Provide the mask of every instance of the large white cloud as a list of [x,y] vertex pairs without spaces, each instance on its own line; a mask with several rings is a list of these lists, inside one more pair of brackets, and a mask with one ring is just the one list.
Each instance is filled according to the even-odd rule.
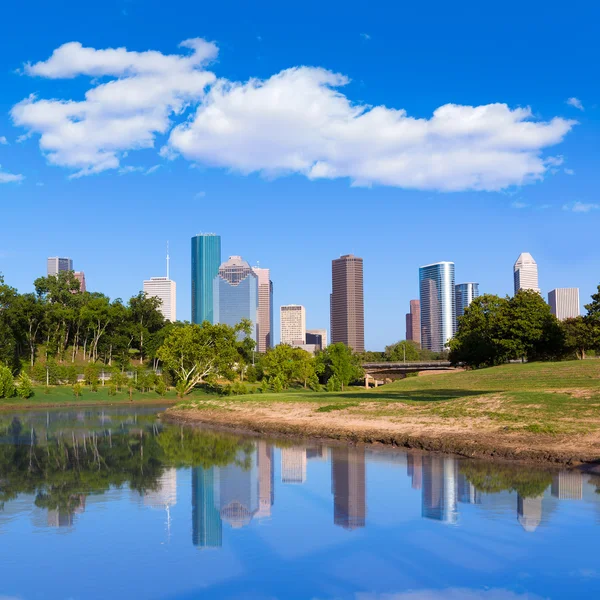
[[[51,163],[75,169],[77,176],[118,168],[126,151],[155,146],[155,135],[171,132],[161,154],[172,157],[179,154],[192,161],[247,173],[257,172],[269,175],[299,173],[311,178],[348,178],[354,185],[386,185],[417,189],[450,190],[497,190],[538,180],[552,167],[552,158],[544,155],[548,148],[560,142],[576,122],[556,117],[545,122],[534,118],[529,108],[510,108],[502,103],[474,107],[448,104],[437,109],[430,118],[413,118],[401,109],[355,104],[339,90],[349,82],[345,76],[318,68],[301,67],[285,70],[265,80],[252,79],[244,84],[218,79],[204,65],[217,55],[216,45],[197,38],[181,44],[192,52],[168,56],[156,51],[132,52],[123,48],[102,50],[86,48],[75,42],[60,46],[47,61],[24,65],[25,74],[48,78],[101,77],[110,79],[93,82],[83,101],[28,98],[12,108],[13,122],[40,136],[40,147]],[[197,105],[191,118],[181,123],[182,114],[189,105]]]

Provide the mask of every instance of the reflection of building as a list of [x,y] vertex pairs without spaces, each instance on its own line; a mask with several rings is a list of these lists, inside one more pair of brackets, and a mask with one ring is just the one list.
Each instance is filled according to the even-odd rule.
[[143,496],[143,501],[144,505],[153,508],[165,509],[176,504],[177,496],[177,471],[173,468],[169,468],[164,471],[157,481],[157,489],[152,491],[145,492]]
[[411,479],[411,485],[412,489],[418,490],[422,489],[422,479],[423,463],[423,459],[422,455],[418,454],[413,454],[409,453],[407,456],[407,474]]
[[353,447],[335,447],[331,449],[332,461],[332,489],[334,496],[334,524],[347,529],[365,527],[366,516],[365,481],[365,448]]
[[218,469],[219,483],[219,502],[221,519],[234,528],[238,528],[248,525],[259,509],[258,469],[256,451],[248,455],[242,453],[238,454],[238,462],[245,465],[243,467],[233,463]]
[[475,298],[479,297],[479,284],[470,282],[468,283],[463,283],[455,285],[455,302],[456,318],[463,316],[466,308],[468,307]]
[[252,332],[250,337],[256,341],[258,330],[258,277],[247,262],[239,256],[232,256],[219,267],[218,274],[213,283],[213,309],[214,322],[228,325],[233,327],[245,319],[249,320],[252,324]]
[[221,262],[221,237],[214,234],[201,234],[191,238],[191,260],[192,268],[191,272],[192,308],[192,323],[201,324],[204,320],[214,324],[213,303],[213,282],[218,273]]
[[258,480],[259,490],[259,509],[257,515],[260,518],[271,516],[271,508],[274,503],[274,470],[273,466],[274,450],[272,445],[268,444],[264,441],[260,440],[257,443]]
[[60,528],[73,526],[75,514],[81,514],[85,512],[86,496],[82,494],[73,494],[69,496],[69,506],[65,507],[58,507],[54,509],[49,509],[47,513],[47,526]]
[[435,352],[443,351],[448,341],[454,336],[456,330],[454,262],[441,262],[424,266],[419,268],[421,327],[421,346],[425,349]]
[[420,300],[410,300],[410,312],[406,314],[406,340],[411,341],[419,345],[421,344],[421,334],[420,311]]
[[200,547],[222,547],[222,522],[218,507],[219,499],[218,483],[214,467],[206,469],[200,467],[192,468],[192,527],[193,545]]
[[59,272],[66,272],[73,271],[73,261],[71,258],[53,257],[49,257],[47,260],[47,276],[57,276]]
[[475,487],[467,478],[463,473],[458,473],[457,484],[458,502],[465,504],[481,504],[481,492],[475,488]]
[[273,330],[272,326],[273,320],[273,284],[270,278],[270,270],[265,268],[253,267],[254,272],[258,278],[258,297],[257,342],[256,351],[263,353],[273,346]]
[[328,456],[327,447],[322,445],[312,447],[306,447],[306,456],[308,460],[327,461]]
[[540,523],[542,518],[542,496],[530,498],[525,498],[520,495],[518,497],[518,520],[525,531],[532,532],[536,530]]
[[558,288],[551,290],[548,294],[548,303],[550,306],[552,314],[562,321],[570,318],[574,318],[580,316],[579,292],[579,288]]
[[583,478],[581,473],[577,471],[562,471],[553,476],[551,488],[551,495],[559,499],[581,500],[583,495]]
[[521,290],[531,290],[539,292],[540,290],[538,280],[538,269],[537,264],[530,253],[521,253],[518,258],[514,266],[514,294]]
[[281,477],[282,483],[304,483],[306,479],[307,456],[305,447],[292,447],[281,449]]
[[450,457],[423,456],[423,483],[422,506],[422,517],[438,520],[448,523],[455,523],[457,519],[457,464],[455,459]]
[[318,347],[319,350],[324,350],[327,346],[327,329],[313,329],[311,330],[306,330],[306,344],[313,344]]
[[281,344],[294,345],[302,345],[306,343],[306,317],[305,308],[300,305],[286,305],[280,307],[280,340]]

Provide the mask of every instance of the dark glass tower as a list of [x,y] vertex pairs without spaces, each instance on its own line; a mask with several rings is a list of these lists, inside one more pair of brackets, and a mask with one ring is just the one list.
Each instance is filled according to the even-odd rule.
[[222,521],[217,504],[219,492],[214,468],[205,469],[201,467],[192,468],[192,527],[193,545],[199,547],[222,547]]
[[213,281],[218,274],[221,261],[221,236],[213,234],[200,234],[191,239],[191,260],[192,270],[191,274],[192,304],[192,323],[201,324],[204,320],[214,324],[213,299]]

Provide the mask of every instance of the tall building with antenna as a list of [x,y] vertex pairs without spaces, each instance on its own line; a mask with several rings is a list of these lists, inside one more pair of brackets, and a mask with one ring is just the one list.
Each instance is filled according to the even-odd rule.
[[166,269],[166,277],[153,277],[143,282],[143,291],[149,297],[157,297],[161,302],[159,309],[165,319],[172,322],[176,321],[176,282],[170,279],[170,262],[169,247],[167,242]]

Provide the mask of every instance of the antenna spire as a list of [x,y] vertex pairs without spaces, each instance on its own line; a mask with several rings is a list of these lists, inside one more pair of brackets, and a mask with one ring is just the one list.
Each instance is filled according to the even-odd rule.
[[169,279],[170,271],[170,264],[169,247],[169,243],[167,240],[167,245],[166,264],[167,268],[166,275],[167,279]]

